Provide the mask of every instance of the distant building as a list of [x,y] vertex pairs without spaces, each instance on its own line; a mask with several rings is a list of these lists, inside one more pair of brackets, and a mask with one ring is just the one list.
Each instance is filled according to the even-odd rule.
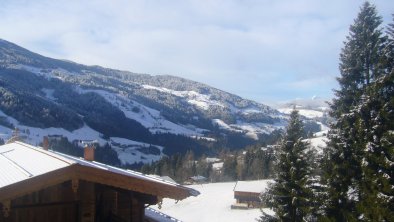
[[198,176],[189,177],[187,181],[186,180],[185,184],[199,184],[206,183],[208,179],[205,177],[200,175],[196,175]]
[[96,140],[74,140],[73,143],[74,145],[79,147],[82,148],[86,147],[87,146],[93,146],[97,147],[99,144],[100,143]]
[[234,198],[236,199],[236,203],[231,206],[232,209],[239,209],[258,208],[262,207],[262,203],[260,197],[261,193],[265,191],[269,182],[272,182],[272,180],[258,180],[256,181],[238,181],[235,186],[234,189]]
[[206,163],[213,163],[211,164],[221,162],[222,160],[218,158],[213,157],[209,158],[211,157],[208,157],[205,159]]
[[182,186],[178,184],[132,171],[114,167],[94,161],[94,148],[90,147],[85,148],[84,158],[79,158],[48,150],[49,147],[39,148],[20,142],[14,142],[0,146],[0,221],[4,222],[13,221],[37,221],[44,222],[57,221],[61,222],[75,221],[82,222],[105,221],[130,221],[145,222],[156,221],[145,215],[145,206],[160,203],[162,198],[171,198],[177,200],[181,200],[190,196],[196,196],[200,193],[193,189]]
[[217,172],[220,173],[221,173],[221,172],[223,168],[224,162],[218,162],[213,164],[212,165],[212,169]]

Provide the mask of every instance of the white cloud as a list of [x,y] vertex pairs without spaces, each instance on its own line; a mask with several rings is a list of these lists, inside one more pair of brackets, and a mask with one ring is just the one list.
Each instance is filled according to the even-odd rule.
[[[0,37],[18,44],[45,55],[91,65],[96,64],[109,67],[144,73],[159,74],[172,74],[199,81],[248,98],[260,101],[290,99],[297,97],[309,97],[314,94],[324,97],[331,97],[331,88],[336,87],[335,78],[338,74],[338,56],[349,27],[358,13],[361,2],[357,0],[346,1],[284,0],[266,0],[262,1],[246,0],[211,0],[203,1],[199,0],[181,1],[150,0],[130,1],[123,0],[109,1],[102,0],[92,1],[52,1],[48,0],[30,1],[7,0],[0,3]],[[374,1],[386,21],[391,20],[390,14],[394,11],[394,5],[385,0]]]

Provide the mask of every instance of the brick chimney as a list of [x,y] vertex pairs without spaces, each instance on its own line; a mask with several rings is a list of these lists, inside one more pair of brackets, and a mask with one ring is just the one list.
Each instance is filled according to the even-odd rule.
[[94,152],[95,148],[93,144],[87,144],[84,149],[84,159],[88,161],[94,161]]
[[43,149],[47,151],[49,148],[49,140],[47,136],[44,136],[43,139]]

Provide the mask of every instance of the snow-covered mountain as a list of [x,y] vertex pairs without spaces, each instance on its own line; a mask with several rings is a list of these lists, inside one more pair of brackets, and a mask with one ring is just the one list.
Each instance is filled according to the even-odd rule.
[[[5,139],[10,136],[12,128],[18,127],[28,142],[38,144],[44,135],[63,135],[71,141],[95,139],[102,143],[109,143],[117,152],[123,163],[148,162],[158,159],[165,153],[181,152],[190,149],[199,152],[203,147],[227,146],[235,148],[258,141],[262,135],[267,135],[285,125],[287,116],[267,106],[208,86],[204,84],[172,76],[156,76],[109,69],[97,66],[87,66],[67,61],[53,59],[36,54],[7,41],[0,39],[0,135]],[[141,152],[141,148],[153,146],[160,151],[153,154]]]
[[290,114],[291,112],[294,108],[298,110],[300,115],[305,117],[311,119],[318,121],[326,125],[327,125],[330,120],[329,117],[328,113],[329,109],[328,100],[320,98],[314,96],[310,99],[296,99],[291,101],[279,103],[275,105],[275,108],[282,113],[286,114]]

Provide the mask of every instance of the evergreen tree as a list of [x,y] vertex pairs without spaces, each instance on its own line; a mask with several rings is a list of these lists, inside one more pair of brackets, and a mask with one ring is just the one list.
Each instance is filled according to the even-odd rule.
[[[312,195],[310,187],[310,179],[311,169],[308,160],[308,146],[307,142],[302,141],[303,129],[303,125],[297,110],[294,110],[291,114],[289,124],[285,135],[281,143],[280,149],[278,151],[277,176],[276,174],[275,182],[263,196],[263,200],[268,206],[273,208],[276,213],[276,220],[284,221],[304,221],[310,216],[311,208],[310,203]],[[270,221],[275,220],[272,216],[268,216],[263,211],[262,221]]]
[[244,163],[242,167],[243,169],[243,173],[242,177],[238,177],[244,180],[248,180],[250,178],[251,174],[251,170],[253,158],[253,152],[251,150],[247,150],[244,156]]
[[393,67],[394,47],[394,30],[389,28],[394,27],[394,23],[388,27],[388,40],[385,44],[380,63],[382,72],[373,84],[368,87],[364,95],[365,100],[361,105],[361,117],[363,123],[369,123],[370,129],[366,131],[366,138],[368,142],[365,147],[365,155],[362,161],[362,166],[364,178],[362,189],[362,197],[358,205],[358,209],[363,216],[362,219],[366,221],[394,221],[394,191],[392,188],[394,185],[394,167],[392,163],[394,162],[394,138],[393,134],[394,126],[394,71]]
[[368,137],[372,126],[370,110],[362,107],[369,100],[368,91],[370,87],[382,74],[382,69],[380,63],[384,40],[380,27],[382,20],[377,14],[375,7],[366,1],[361,8],[361,10],[354,22],[350,27],[350,32],[340,56],[340,70],[341,76],[337,79],[341,88],[335,91],[335,97],[331,105],[331,110],[330,114],[335,120],[328,135],[329,141],[326,153],[324,181],[327,186],[327,192],[328,198],[325,208],[325,212],[328,219],[339,221],[345,221],[361,219],[363,210],[360,208],[359,201],[365,197],[365,186],[366,176],[363,169],[363,161],[365,160],[366,152],[365,148],[368,143]]
[[237,160],[236,156],[232,155],[228,155],[224,160],[223,166],[223,170],[224,180],[227,181],[233,181],[237,179]]

